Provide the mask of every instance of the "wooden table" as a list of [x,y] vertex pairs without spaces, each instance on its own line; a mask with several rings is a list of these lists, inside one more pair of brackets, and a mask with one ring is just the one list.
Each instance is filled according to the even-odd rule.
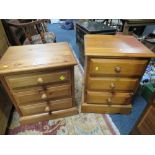
[[90,21],[92,22],[77,22],[76,25],[76,41],[79,46],[80,52],[80,61],[83,66],[84,64],[84,36],[87,34],[105,34],[114,35],[116,33],[116,29],[112,27],[105,25],[104,23],[94,22]]
[[17,46],[9,47],[0,62],[0,77],[3,85],[11,100],[20,116],[21,123],[31,123],[39,121],[47,120],[71,115],[79,113],[75,105],[74,80],[74,65],[76,65],[76,61],[68,44],[69,43],[49,43],[47,44],[29,45],[21,46]]

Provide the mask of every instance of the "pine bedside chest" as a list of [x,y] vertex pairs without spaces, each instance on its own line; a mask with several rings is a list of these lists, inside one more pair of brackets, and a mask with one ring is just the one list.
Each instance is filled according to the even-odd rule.
[[117,113],[129,113],[132,108],[132,97],[138,88],[139,82],[148,64],[151,57],[155,57],[155,54],[153,53],[146,47],[135,38],[133,36],[113,35],[114,36],[106,35],[86,35],[85,38],[85,78],[84,91],[83,102],[81,110],[82,112],[105,113],[110,113],[108,114]]
[[50,43],[48,44],[29,45],[23,46],[19,46],[9,47],[0,62],[0,75],[2,83],[5,89],[9,95],[14,105],[20,116],[20,122],[23,123],[33,123],[33,122],[45,120],[72,115],[79,113],[75,105],[74,96],[74,65],[76,65],[76,60],[75,60],[71,50],[67,43]]

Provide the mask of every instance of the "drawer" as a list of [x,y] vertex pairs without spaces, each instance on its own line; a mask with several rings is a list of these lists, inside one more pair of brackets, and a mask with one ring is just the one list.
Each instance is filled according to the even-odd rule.
[[6,80],[9,86],[13,89],[23,87],[33,86],[37,86],[45,84],[55,83],[59,82],[60,83],[69,82],[71,78],[70,76],[70,72],[68,69],[67,71],[53,72],[41,72],[33,74],[26,74],[20,75],[8,76],[7,75]]
[[[37,103],[32,105],[22,106],[20,106],[20,109],[21,111],[24,116],[29,115],[33,115],[42,113],[46,113],[47,111],[45,109],[47,106],[47,102],[39,102],[41,103]],[[63,110],[64,109],[71,108],[72,106],[72,100],[71,98],[67,98],[67,99],[58,100],[52,101],[50,101],[49,106],[51,111]]]
[[117,91],[134,91],[136,88],[139,80],[134,78],[115,78],[109,77],[105,78],[95,77],[89,77],[88,80],[87,88],[90,90],[104,90],[108,91],[106,90],[112,91],[116,90]]
[[101,92],[87,91],[87,103],[94,104],[103,104],[116,105],[125,104],[123,105],[130,104],[131,104],[130,101],[133,94],[134,93],[117,93]]
[[70,97],[71,95],[71,85],[69,84],[65,84],[67,85],[56,86],[52,87],[52,86],[47,87],[46,91],[45,89],[44,91],[43,89],[38,87],[38,88],[31,90],[33,89],[27,89],[26,91],[22,90],[22,92],[17,92],[13,93],[14,96],[16,100],[19,105],[31,104],[32,102],[43,101],[47,100],[52,99],[63,97]]
[[90,75],[109,75],[126,76],[141,76],[144,72],[144,70],[148,62],[147,60],[138,60],[120,59],[91,59],[90,62],[90,67],[89,71]]

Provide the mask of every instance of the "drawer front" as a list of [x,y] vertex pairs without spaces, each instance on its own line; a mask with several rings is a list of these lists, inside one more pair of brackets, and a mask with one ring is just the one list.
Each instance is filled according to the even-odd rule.
[[87,94],[87,103],[94,104],[103,104],[116,105],[125,104],[123,105],[130,104],[131,104],[130,101],[133,94],[131,93],[116,93],[102,92],[98,92],[88,91]]
[[90,62],[90,67],[89,71],[90,75],[109,75],[126,76],[141,76],[143,73],[146,66],[148,62],[147,60],[137,60],[119,59],[91,59]]
[[[32,115],[37,114],[44,113],[48,112],[44,109],[47,107],[47,102],[40,102],[42,103],[37,103],[32,105],[22,106],[20,106],[20,109],[22,113],[24,116],[28,115]],[[50,110],[53,111],[61,110],[69,108],[73,107],[72,106],[72,99],[70,98],[65,99],[52,101],[50,101],[49,107],[50,105]]]
[[48,88],[44,91],[43,89],[38,89],[40,88],[33,90],[29,90],[27,89],[26,91],[18,92],[14,93],[14,96],[16,100],[19,105],[31,104],[32,102],[43,101],[56,98],[61,97],[70,97],[71,95],[71,85],[69,84],[65,85],[52,87],[46,87]]
[[45,73],[47,72],[42,72],[34,74],[30,74],[18,75],[10,76],[6,77],[6,80],[9,86],[13,89],[22,87],[37,86],[45,84],[55,83],[59,82],[60,83],[69,82],[71,78],[70,76],[70,72],[68,69],[68,71],[52,72]]
[[88,78],[88,82],[87,86],[89,90],[104,90],[108,91],[106,90],[112,91],[116,90],[117,91],[134,91],[136,88],[138,83],[138,79],[126,78],[108,78],[90,77],[92,78]]

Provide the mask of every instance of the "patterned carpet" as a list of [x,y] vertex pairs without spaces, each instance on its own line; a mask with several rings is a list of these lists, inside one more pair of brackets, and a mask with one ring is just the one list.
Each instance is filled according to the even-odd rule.
[[[111,120],[109,116],[109,115],[96,114],[92,113],[86,113],[88,114],[81,113],[78,115],[63,118],[52,120],[39,122],[34,124],[26,125],[20,125],[19,120],[19,116],[16,110],[13,114],[12,120],[8,131],[8,134],[13,135],[19,134],[26,135],[112,135],[119,134],[118,130]],[[76,103],[79,107],[81,101],[82,87],[82,83],[83,71],[81,67],[79,66],[75,66],[75,85]]]

